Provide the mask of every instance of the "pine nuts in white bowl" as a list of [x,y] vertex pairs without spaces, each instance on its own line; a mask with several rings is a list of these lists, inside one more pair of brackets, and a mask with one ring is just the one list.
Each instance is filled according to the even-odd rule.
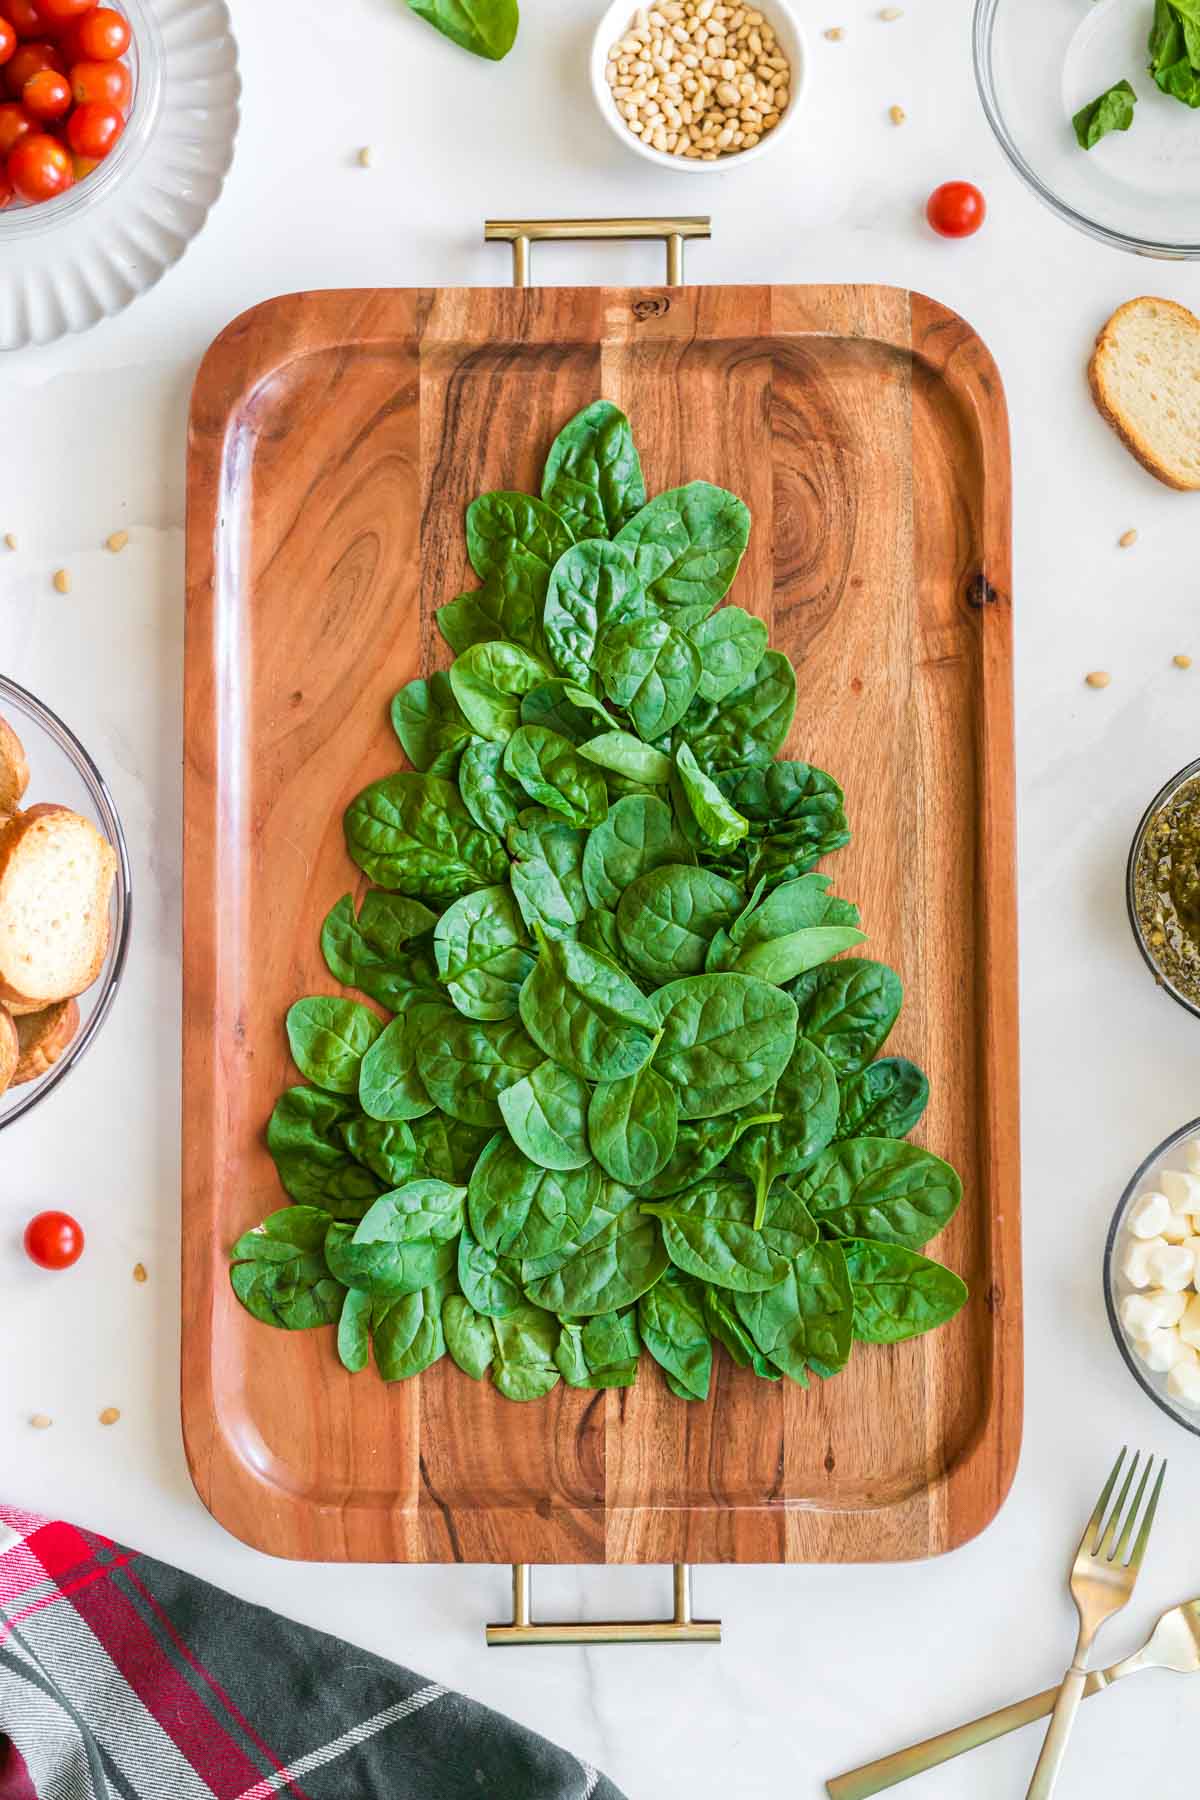
[[765,0],[762,6],[729,0],[648,0],[613,0],[601,20],[593,42],[590,70],[593,92],[602,116],[625,145],[647,160],[686,173],[713,173],[749,163],[778,145],[798,113],[806,72],[805,44],[800,25],[786,0]]

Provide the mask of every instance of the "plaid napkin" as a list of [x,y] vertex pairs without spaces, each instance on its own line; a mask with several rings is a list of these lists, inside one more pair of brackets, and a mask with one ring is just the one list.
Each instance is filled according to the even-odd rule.
[[606,1777],[512,1721],[386,1661],[250,1604],[91,1532],[0,1506],[0,1800],[267,1800],[274,1795],[317,1800],[623,1800]]

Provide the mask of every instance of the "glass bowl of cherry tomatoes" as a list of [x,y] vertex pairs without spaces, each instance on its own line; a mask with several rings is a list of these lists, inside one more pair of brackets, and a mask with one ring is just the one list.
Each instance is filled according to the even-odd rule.
[[0,0],[0,243],[46,229],[80,213],[109,191],[135,162],[153,133],[161,96],[163,56],[159,25],[142,0]]

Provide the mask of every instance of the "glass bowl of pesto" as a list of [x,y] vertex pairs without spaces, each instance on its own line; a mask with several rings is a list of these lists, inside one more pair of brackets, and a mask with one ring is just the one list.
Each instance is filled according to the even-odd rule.
[[1127,865],[1126,892],[1128,914],[1138,948],[1159,985],[1185,1009],[1200,1018],[1200,760],[1196,760],[1174,775],[1151,801],[1136,830]]
[[1096,239],[1137,254],[1180,260],[1200,257],[1200,25],[1195,7],[1187,0],[1189,19],[1169,0],[976,0],[973,29],[974,68],[984,111],[1004,153],[1024,182],[1059,218]]

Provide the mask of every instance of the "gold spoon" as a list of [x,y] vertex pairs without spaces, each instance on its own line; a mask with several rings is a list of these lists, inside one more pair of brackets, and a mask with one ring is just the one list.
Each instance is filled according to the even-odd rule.
[[[1059,1690],[1054,1688],[828,1781],[826,1789],[832,1800],[863,1800],[1025,1725],[1052,1714]],[[1183,1673],[1200,1672],[1200,1598],[1175,1607],[1162,1615],[1145,1647],[1114,1666],[1088,1674],[1084,1697],[1095,1695],[1125,1676],[1151,1668]]]

